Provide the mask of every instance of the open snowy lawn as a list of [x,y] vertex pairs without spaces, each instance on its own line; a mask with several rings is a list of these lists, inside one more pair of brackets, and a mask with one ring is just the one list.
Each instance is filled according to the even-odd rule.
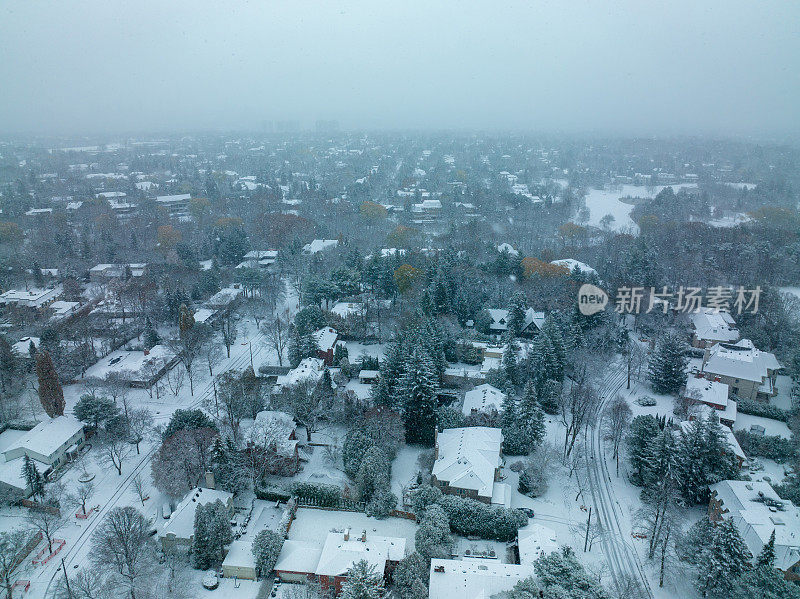
[[402,504],[403,489],[408,487],[412,481],[415,482],[417,473],[420,469],[418,462],[419,455],[428,449],[421,446],[404,445],[400,447],[395,459],[392,464],[391,478],[392,490],[398,498],[398,502]]
[[351,341],[346,341],[345,345],[348,351],[348,359],[351,364],[356,363],[361,355],[382,359],[386,350],[387,344],[383,343],[367,344]]
[[738,413],[734,425],[734,430],[745,430],[749,431],[752,425],[759,425],[765,427],[765,434],[769,436],[780,436],[787,439],[791,439],[792,435],[791,431],[786,423],[777,420],[756,416],[746,414]]
[[[614,230],[619,231],[630,229],[638,233],[638,227],[630,217],[630,213],[634,205],[620,201],[620,198],[627,197],[654,198],[665,186],[652,186],[622,185],[620,186],[610,186],[603,189],[589,189],[585,199],[586,205],[590,212],[589,223],[598,227],[602,218],[608,214],[615,218],[610,227]],[[682,188],[697,188],[696,184],[678,184],[671,186],[676,193]]]

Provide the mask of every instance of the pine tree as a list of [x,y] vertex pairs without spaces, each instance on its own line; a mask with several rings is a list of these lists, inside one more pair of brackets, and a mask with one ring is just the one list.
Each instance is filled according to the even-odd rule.
[[756,565],[759,566],[774,567],[775,557],[775,530],[773,529],[768,542],[764,546],[757,558]]
[[428,445],[433,445],[435,435],[436,415],[436,393],[437,385],[429,357],[421,348],[416,348],[408,360],[406,373],[399,379],[397,392],[403,406],[402,410],[407,442]]
[[524,327],[526,315],[526,300],[524,294],[517,292],[511,298],[508,310],[507,326],[510,333],[514,336],[520,336]]
[[384,406],[399,410],[402,409],[396,390],[397,384],[404,370],[406,357],[403,346],[402,337],[398,335],[389,343],[385,356],[380,365],[380,377],[373,393],[373,398],[376,405]]
[[681,338],[672,332],[663,336],[658,343],[656,349],[651,358],[648,367],[648,375],[653,389],[656,393],[671,394],[678,393],[686,381],[686,370],[687,359],[684,354],[685,344]]
[[546,435],[545,420],[544,413],[539,403],[538,395],[535,387],[532,382],[528,382],[526,385],[519,403],[519,416],[522,421],[526,423],[527,433],[530,438],[530,449],[540,446],[544,440]]
[[631,483],[641,486],[645,484],[650,445],[660,431],[657,419],[650,415],[639,415],[632,420],[626,440],[629,459],[632,470]]
[[26,484],[26,488],[30,489],[32,497],[37,497],[42,501],[44,498],[44,480],[34,462],[33,462],[26,453],[23,463],[22,474]]
[[194,536],[192,546],[192,552],[193,562],[196,568],[201,569],[207,569],[213,565],[212,548],[212,524],[208,508],[209,504],[202,504],[197,506],[195,511],[194,530]]
[[340,599],[382,599],[384,590],[382,574],[376,572],[375,566],[365,560],[361,560],[353,564],[353,565],[347,572],[346,580],[343,584]]
[[42,351],[36,355],[36,372],[38,380],[39,389],[38,390],[40,401],[47,415],[53,418],[63,415],[65,405],[63,391],[55,368],[48,352]]
[[699,418],[689,423],[681,433],[677,451],[679,479],[684,499],[691,504],[705,503],[708,499],[708,486],[722,480],[734,478],[737,470],[734,457],[728,445],[724,431],[715,416],[708,418]]
[[698,572],[697,587],[702,595],[714,599],[728,599],[737,579],[750,568],[750,560],[752,556],[732,521],[728,519],[712,527],[711,539],[700,549],[697,559]]
[[182,338],[194,327],[195,321],[193,312],[188,308],[186,304],[181,304],[179,311],[179,333]]
[[501,369],[510,388],[503,389],[504,392],[509,393],[513,392],[513,387],[517,385],[519,378],[517,364],[517,346],[513,339],[509,336],[504,349],[501,365]]
[[256,572],[257,576],[262,577],[266,576],[272,571],[279,556],[284,541],[283,536],[271,530],[265,529],[257,533],[253,540],[252,547],[252,551],[256,564]]

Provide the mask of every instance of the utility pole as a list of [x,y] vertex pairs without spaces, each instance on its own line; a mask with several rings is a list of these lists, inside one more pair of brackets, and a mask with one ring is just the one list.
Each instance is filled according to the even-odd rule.
[[62,565],[62,569],[64,573],[65,582],[66,586],[67,593],[69,598],[72,599],[73,595],[72,595],[70,586],[69,585],[69,581],[66,569],[64,557],[61,558]]
[[592,507],[590,505],[589,509],[587,522],[584,548],[584,552],[586,552],[587,551],[588,543],[589,532],[590,528],[592,511]]
[[251,368],[255,369],[254,368],[253,361],[252,344],[252,341],[249,341],[249,348],[250,356]]

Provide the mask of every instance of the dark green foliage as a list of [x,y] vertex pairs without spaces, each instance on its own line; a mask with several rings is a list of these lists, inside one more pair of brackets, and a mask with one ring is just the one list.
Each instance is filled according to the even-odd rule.
[[632,469],[631,478],[632,483],[640,486],[644,484],[650,444],[660,432],[659,424],[656,418],[650,415],[639,415],[632,419],[626,441],[629,460]]
[[44,478],[40,473],[34,461],[26,454],[23,461],[22,474],[26,484],[26,487],[30,489],[32,496],[40,500],[44,499],[45,492],[44,487]]
[[291,494],[303,500],[308,500],[319,506],[328,507],[337,507],[342,497],[341,489],[338,486],[320,483],[298,482],[291,486]]
[[687,360],[685,354],[686,344],[681,337],[673,333],[668,333],[659,340],[655,350],[650,359],[648,366],[648,374],[653,390],[658,393],[667,394],[677,394],[686,382],[686,375],[685,371]]
[[514,539],[519,528],[527,524],[528,519],[526,515],[519,510],[487,505],[474,499],[458,497],[451,495],[442,495],[438,502],[442,507],[449,518],[450,526],[452,531],[463,536],[474,536],[501,541],[510,541]]
[[387,518],[396,507],[398,500],[397,496],[389,490],[388,486],[377,490],[365,507],[365,511],[366,515],[375,517],[379,519]]
[[716,524],[704,518],[689,529],[679,549],[679,554],[681,558],[694,566],[697,574],[696,587],[702,596],[714,599],[729,599],[737,586],[738,579],[750,569],[750,560],[752,556],[732,521],[726,520]]
[[166,440],[179,430],[189,430],[207,428],[217,430],[217,426],[214,422],[206,413],[199,409],[179,409],[174,412],[169,423],[163,433],[162,438]]
[[97,429],[101,425],[111,418],[117,415],[120,411],[112,399],[106,397],[85,394],[79,400],[72,411],[77,418],[93,429]]
[[744,453],[749,457],[760,457],[770,459],[782,464],[790,461],[796,458],[796,452],[794,443],[792,441],[779,436],[767,436],[754,434],[744,429],[735,431],[735,435]]
[[259,577],[267,576],[273,569],[278,558],[284,542],[284,537],[276,532],[271,530],[266,529],[258,532],[253,540],[252,547],[252,551],[256,564],[256,575]]
[[397,386],[397,392],[402,402],[402,410],[407,442],[428,445],[433,445],[435,435],[436,417],[436,393],[437,383],[430,359],[425,352],[418,348],[410,357],[406,365],[406,372],[399,380]]
[[206,569],[220,564],[223,558],[224,547],[233,541],[229,520],[231,516],[222,501],[218,500],[214,502],[198,505],[195,512],[194,533],[194,538],[192,546],[192,554],[195,567],[199,569]]
[[737,399],[737,410],[740,413],[774,419],[783,422],[787,422],[791,413],[778,407],[765,402],[742,399]]

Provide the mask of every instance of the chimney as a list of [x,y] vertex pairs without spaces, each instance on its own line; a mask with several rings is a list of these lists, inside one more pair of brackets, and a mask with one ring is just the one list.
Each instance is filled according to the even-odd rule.
[[150,354],[150,350],[146,349],[143,350],[144,356],[148,356]]
[[367,539],[367,533],[365,528],[362,532],[362,535],[360,540],[365,543]]
[[346,528],[344,534],[344,541],[349,541],[350,539],[350,528]]
[[215,477],[213,472],[209,470],[205,472],[205,480],[206,488],[211,489],[215,489]]

